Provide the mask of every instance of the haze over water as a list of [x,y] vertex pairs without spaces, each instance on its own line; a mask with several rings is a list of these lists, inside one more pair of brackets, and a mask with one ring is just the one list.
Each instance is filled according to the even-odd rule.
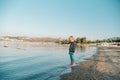
[[[44,44],[39,43],[23,42],[5,42],[1,42],[0,45],[0,79],[3,80],[59,80],[61,74],[66,73],[71,71],[71,69],[69,66],[70,60],[68,52],[68,46],[55,44],[48,44],[50,43]],[[87,47],[85,48],[77,48],[75,54],[75,63],[77,63],[83,61],[85,57],[86,58],[89,57],[95,54],[96,54],[97,50],[95,47]],[[3,44],[6,44],[4,43],[9,44],[9,47],[5,48],[4,46],[3,48]]]

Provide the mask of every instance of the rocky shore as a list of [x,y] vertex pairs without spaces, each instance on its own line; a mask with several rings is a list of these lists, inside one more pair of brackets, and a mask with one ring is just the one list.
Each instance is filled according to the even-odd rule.
[[64,80],[120,80],[120,48],[115,48],[111,47],[113,48],[105,47],[102,47],[98,48],[98,54],[97,54],[90,58],[86,59],[86,61],[79,63],[80,64],[74,67],[72,67],[72,69],[71,73],[68,73],[61,75],[61,79]]

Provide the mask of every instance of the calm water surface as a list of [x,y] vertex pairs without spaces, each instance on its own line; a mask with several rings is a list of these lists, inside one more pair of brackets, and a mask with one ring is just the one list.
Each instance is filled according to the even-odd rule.
[[[0,80],[60,80],[60,75],[71,71],[70,67],[69,66],[70,60],[68,52],[68,46],[55,44],[45,43],[39,43],[21,42],[0,42]],[[84,61],[84,59],[93,55],[96,54],[97,49],[94,47],[88,47],[84,48],[77,48],[75,54],[75,63],[77,63],[83,61]],[[4,45],[8,45],[8,47],[3,47]]]

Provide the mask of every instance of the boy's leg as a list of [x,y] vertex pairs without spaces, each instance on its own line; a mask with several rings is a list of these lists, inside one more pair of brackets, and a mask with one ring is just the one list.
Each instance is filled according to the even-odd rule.
[[71,65],[75,64],[74,63],[74,56],[72,52],[70,52],[70,53]]

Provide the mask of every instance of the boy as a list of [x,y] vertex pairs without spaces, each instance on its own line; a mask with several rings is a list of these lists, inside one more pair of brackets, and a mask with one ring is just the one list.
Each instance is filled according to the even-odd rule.
[[72,67],[74,64],[74,58],[75,46],[75,40],[73,36],[70,36],[69,39],[70,42],[69,53],[71,61],[70,67]]

